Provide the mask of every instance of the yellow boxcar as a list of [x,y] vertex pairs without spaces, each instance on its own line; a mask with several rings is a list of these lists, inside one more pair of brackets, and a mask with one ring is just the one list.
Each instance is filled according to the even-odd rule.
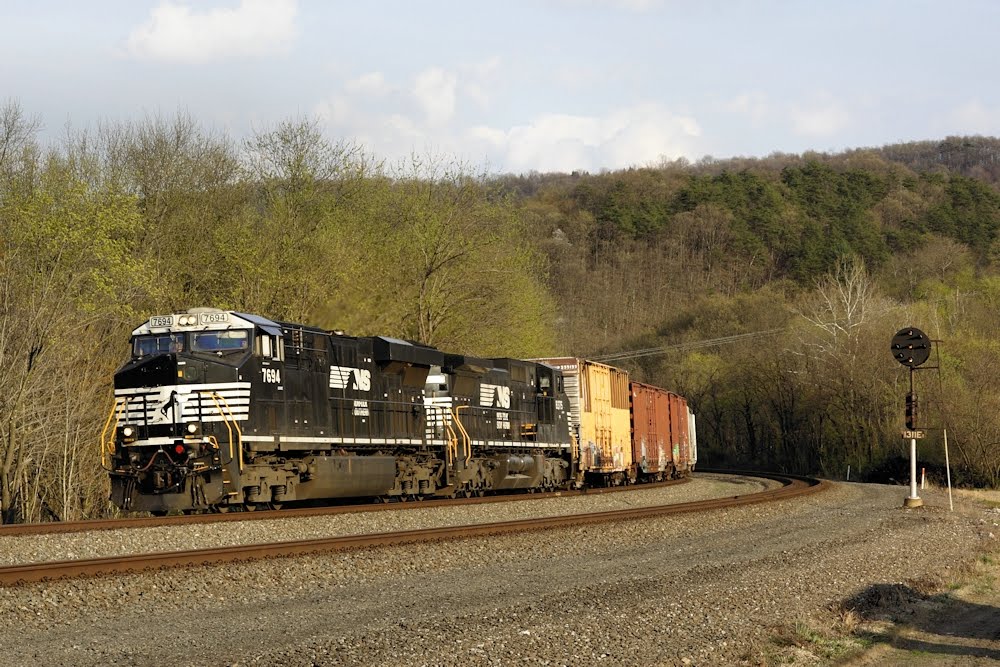
[[629,404],[629,380],[627,372],[601,363],[575,358],[551,358],[538,360],[562,370],[565,390],[570,402],[570,420],[579,444],[578,470],[582,474],[602,476],[607,484],[621,484],[628,477],[634,476],[631,441],[631,430]]

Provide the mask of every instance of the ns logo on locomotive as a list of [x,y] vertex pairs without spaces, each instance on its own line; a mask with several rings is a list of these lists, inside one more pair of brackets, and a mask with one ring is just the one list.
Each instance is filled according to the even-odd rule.
[[[621,483],[676,474],[694,464],[691,456],[683,463],[664,455],[670,436],[642,435],[641,458],[616,454],[608,428],[589,428],[590,394],[603,391],[588,382],[590,362],[579,360],[573,375],[541,361],[474,358],[388,337],[354,337],[299,324],[272,321],[255,315],[199,307],[180,313],[153,317],[132,332],[131,357],[114,375],[115,401],[102,434],[102,457],[111,479],[111,501],[122,509],[163,514],[172,511],[220,511],[279,506],[286,502],[354,497],[414,498],[468,495],[511,489],[550,489],[587,483]],[[684,452],[693,451],[693,417],[685,410],[685,424],[690,419],[691,443],[685,434]],[[656,437],[660,439],[653,467],[646,452]]]

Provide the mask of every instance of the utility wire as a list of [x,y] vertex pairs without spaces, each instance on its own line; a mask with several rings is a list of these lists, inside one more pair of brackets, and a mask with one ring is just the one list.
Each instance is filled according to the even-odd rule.
[[663,354],[674,351],[686,351],[728,344],[778,334],[787,329],[781,328],[738,334],[713,339],[642,349],[592,357],[593,360],[598,362],[619,361]]

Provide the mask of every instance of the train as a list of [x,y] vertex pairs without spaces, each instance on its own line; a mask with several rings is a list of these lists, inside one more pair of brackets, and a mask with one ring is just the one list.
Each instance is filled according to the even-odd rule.
[[114,374],[114,401],[101,434],[101,460],[110,477],[110,501],[123,511],[152,513],[249,511],[305,502],[368,498],[385,501],[470,496],[507,491],[540,491],[591,485],[617,485],[677,477],[692,471],[697,460],[694,414],[680,395],[630,380],[625,371],[588,360],[572,358],[527,359],[486,358],[450,353],[416,342],[385,336],[358,337],[303,324],[275,321],[259,315],[209,308],[152,316],[131,333],[129,358]]

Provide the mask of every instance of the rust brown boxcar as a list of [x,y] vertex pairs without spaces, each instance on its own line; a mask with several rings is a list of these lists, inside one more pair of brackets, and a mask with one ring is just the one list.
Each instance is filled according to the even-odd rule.
[[632,421],[632,452],[637,477],[649,480],[659,480],[672,475],[673,471],[671,430],[670,395],[666,390],[639,382],[630,382],[630,405]]
[[670,413],[671,453],[674,468],[677,473],[685,473],[691,469],[691,464],[689,432],[689,413],[686,400],[677,394],[669,392]]

